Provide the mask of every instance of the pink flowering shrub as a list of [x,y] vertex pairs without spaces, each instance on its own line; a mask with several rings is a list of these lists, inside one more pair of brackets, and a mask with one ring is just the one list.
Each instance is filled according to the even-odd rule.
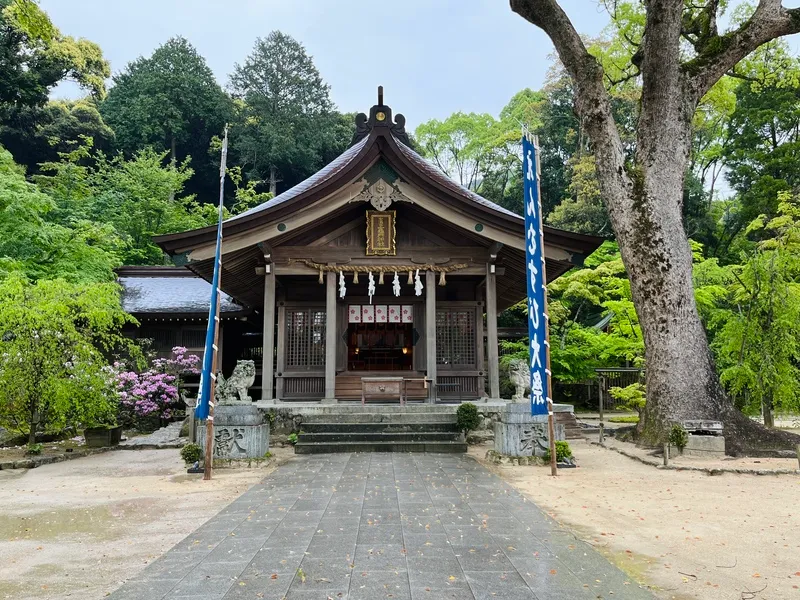
[[183,347],[175,347],[171,358],[155,359],[151,368],[141,373],[124,370],[119,362],[114,365],[118,370],[116,378],[120,407],[120,421],[126,425],[171,419],[176,409],[181,407],[179,392],[182,374],[198,374],[197,366],[201,359],[194,355],[187,355],[187,349]]

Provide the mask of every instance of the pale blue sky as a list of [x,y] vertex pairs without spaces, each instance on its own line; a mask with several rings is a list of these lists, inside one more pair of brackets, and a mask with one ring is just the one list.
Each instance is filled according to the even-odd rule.
[[[172,36],[182,35],[197,47],[224,86],[235,62],[242,62],[250,52],[256,39],[277,28],[303,42],[330,88],[333,100],[342,111],[366,111],[376,102],[377,85],[385,86],[385,103],[405,115],[411,128],[431,118],[444,118],[456,110],[498,113],[511,97],[523,87],[540,88],[550,62],[551,42],[541,31],[510,11],[507,0],[413,0],[376,2],[368,0],[168,0],[111,1],[107,0],[41,0],[41,5],[64,34],[87,38],[99,44],[116,73],[142,54],[146,56]],[[609,19],[595,0],[562,0],[562,4],[582,34],[597,35]],[[55,96],[75,96],[75,88],[61,88]]]

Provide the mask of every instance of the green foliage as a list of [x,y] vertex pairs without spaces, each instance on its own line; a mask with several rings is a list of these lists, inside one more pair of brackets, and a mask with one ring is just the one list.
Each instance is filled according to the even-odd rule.
[[291,445],[295,446],[298,440],[298,434],[293,432],[294,433],[290,433],[287,437],[287,440]]
[[183,446],[180,451],[180,455],[184,462],[189,465],[193,464],[201,459],[202,455],[202,448],[198,444],[190,443]]
[[59,432],[69,425],[113,422],[117,406],[113,377],[104,355],[128,347],[128,341],[121,333],[122,326],[135,321],[120,309],[118,285],[112,284],[97,284],[78,286],[59,280],[31,282],[19,275],[12,275],[0,282],[0,425],[12,431],[27,434],[32,444],[38,431],[52,433]]
[[[572,450],[567,441],[555,441],[556,451],[556,458],[557,462],[564,462],[565,460],[573,457]],[[552,459],[549,446],[545,452],[544,458],[545,462],[549,462]]]
[[105,92],[105,80],[110,74],[110,68],[99,47],[90,41],[62,35],[33,0],[0,0],[0,116],[5,116],[21,109],[40,106],[46,104],[50,90],[63,80],[71,80],[101,98]]
[[235,102],[235,116],[231,133],[232,151],[248,178],[255,181],[269,181],[269,192],[276,194],[279,180],[282,188],[290,187],[312,174],[345,149],[352,135],[352,123],[345,126],[341,115],[337,113],[329,95],[329,86],[324,83],[312,59],[301,44],[291,37],[278,31],[273,31],[265,38],[258,39],[252,52],[242,64],[237,64],[230,78],[230,86]]
[[680,424],[674,424],[670,431],[668,440],[670,445],[676,447],[681,453],[688,442],[688,433]]
[[151,147],[157,152],[169,152],[171,160],[184,160],[191,155],[194,168],[192,189],[200,191],[213,199],[218,186],[217,154],[209,154],[209,145],[214,135],[221,135],[224,125],[233,117],[233,104],[217,82],[205,60],[187,40],[176,36],[157,48],[149,58],[139,57],[113,78],[114,84],[102,106],[103,116],[116,133],[117,147],[131,157],[143,148]]
[[[646,402],[646,390],[644,385],[640,383],[635,383],[623,388],[619,387],[610,387],[609,392],[614,399],[623,407],[630,410],[635,410],[641,416],[644,410]],[[640,417],[635,417],[637,423]]]
[[480,416],[476,405],[472,403],[467,402],[459,405],[456,412],[457,422],[457,428],[466,434],[468,432],[476,429],[480,424]]
[[27,446],[26,453],[29,455],[39,455],[42,453],[44,446],[40,443],[29,443]]
[[166,152],[159,153],[149,148],[136,153],[131,160],[126,160],[121,154],[110,159],[102,155],[98,157],[97,166],[91,175],[92,197],[88,206],[97,220],[113,225],[119,235],[126,244],[122,257],[125,264],[164,264],[164,253],[151,241],[154,235],[186,230],[204,226],[216,222],[217,216],[213,205],[202,207],[196,203],[193,196],[180,197],[183,187],[193,173],[187,162],[165,166]]
[[761,240],[743,258],[743,264],[730,266],[724,272],[727,277],[719,284],[702,288],[706,308],[703,313],[708,326],[714,334],[712,343],[721,371],[721,380],[734,397],[737,406],[750,413],[763,412],[766,418],[776,409],[786,413],[800,410],[800,369],[797,364],[800,359],[800,200],[787,193],[779,195],[776,217],[770,219],[765,215],[754,220],[747,231]]
[[614,423],[637,424],[640,420],[640,417],[636,415],[632,415],[630,416],[615,416],[608,419],[609,422]]
[[[575,269],[549,284],[551,337],[551,366],[554,380],[563,383],[577,383],[593,379],[596,368],[607,367],[644,366],[644,342],[630,293],[630,288],[616,243],[606,242],[587,259],[582,269]],[[512,359],[527,359],[529,351],[526,340],[504,343],[504,353],[501,359],[501,369],[506,372]],[[512,309],[522,314],[524,323],[525,307],[524,301]],[[611,317],[606,324],[604,317]]]
[[97,223],[78,216],[68,226],[50,222],[51,213],[58,207],[52,198],[27,181],[21,168],[15,164],[10,154],[0,147],[0,278],[5,273],[20,272],[34,279],[42,279],[59,277],[72,282],[109,281],[113,279],[112,269],[121,264],[120,243],[112,227],[102,222]]

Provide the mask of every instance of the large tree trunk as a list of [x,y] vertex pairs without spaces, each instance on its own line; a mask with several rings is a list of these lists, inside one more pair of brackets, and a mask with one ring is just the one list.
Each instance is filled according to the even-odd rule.
[[681,31],[684,0],[648,0],[646,34],[634,63],[639,65],[642,78],[642,97],[634,165],[628,165],[613,117],[601,66],[586,50],[581,39],[556,0],[511,0],[512,9],[549,34],[575,86],[575,108],[585,126],[595,155],[598,178],[629,277],[633,299],[644,337],[646,368],[647,402],[639,428],[641,443],[657,446],[666,439],[672,424],[688,419],[720,420],[725,424],[727,451],[734,454],[754,447],[791,448],[797,436],[769,431],[737,412],[721,387],[695,301],[692,278],[692,256],[682,221],[684,175],[688,166],[691,140],[691,121],[703,91],[714,82],[694,80],[681,63]]

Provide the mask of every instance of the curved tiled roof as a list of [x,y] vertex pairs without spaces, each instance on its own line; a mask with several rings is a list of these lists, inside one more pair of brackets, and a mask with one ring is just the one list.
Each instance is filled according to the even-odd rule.
[[293,187],[278,195],[270,200],[226,220],[226,222],[231,222],[275,207],[297,197],[304,192],[321,184],[330,179],[347,166],[355,158],[368,142],[368,138],[364,138],[352,146],[319,171]]

